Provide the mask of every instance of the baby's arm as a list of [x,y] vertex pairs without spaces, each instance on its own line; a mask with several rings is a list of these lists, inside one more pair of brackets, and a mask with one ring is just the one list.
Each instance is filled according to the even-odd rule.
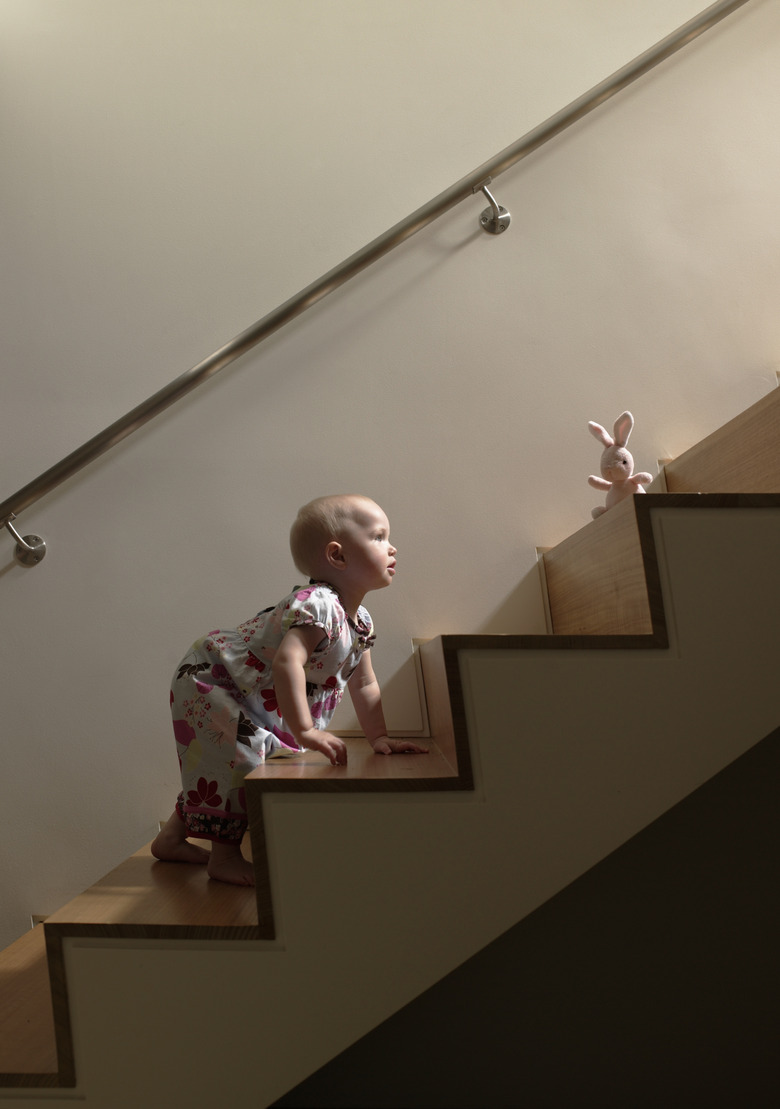
[[380,688],[371,664],[370,651],[366,650],[349,681],[349,688],[352,701],[359,723],[374,751],[381,754],[406,753],[427,753],[427,749],[409,740],[388,739],[382,704]]
[[347,761],[346,745],[342,739],[315,727],[306,697],[306,664],[323,637],[323,629],[310,625],[293,627],[285,635],[273,660],[272,671],[277,701],[285,723],[300,746],[320,751],[335,765],[344,765]]

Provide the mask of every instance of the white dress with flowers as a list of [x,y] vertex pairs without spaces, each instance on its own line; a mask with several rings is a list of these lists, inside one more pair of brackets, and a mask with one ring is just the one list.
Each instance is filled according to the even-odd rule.
[[271,671],[274,656],[286,632],[296,626],[314,625],[322,629],[323,638],[306,664],[307,699],[315,726],[326,730],[361,655],[374,641],[373,624],[367,609],[360,607],[356,623],[349,618],[336,591],[325,583],[313,583],[290,594],[275,606],[231,630],[215,630],[195,643],[178,666],[172,682],[171,709],[183,786],[176,808],[186,823],[189,836],[227,842],[240,842],[247,825],[244,776],[266,759],[300,751],[278,709]]

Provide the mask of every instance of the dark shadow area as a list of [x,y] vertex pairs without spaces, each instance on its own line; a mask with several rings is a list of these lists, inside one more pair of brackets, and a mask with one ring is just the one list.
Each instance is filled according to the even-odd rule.
[[736,1109],[769,1109],[778,1103],[780,1080],[777,949],[780,924],[778,885],[780,728],[586,874],[275,1103],[272,1109],[460,1109]]

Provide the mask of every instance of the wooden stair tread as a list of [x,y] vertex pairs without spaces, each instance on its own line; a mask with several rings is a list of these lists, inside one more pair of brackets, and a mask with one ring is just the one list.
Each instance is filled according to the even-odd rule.
[[254,892],[251,888],[234,886],[212,880],[208,877],[205,866],[160,862],[152,857],[150,845],[146,845],[92,886],[46,919],[47,932],[64,935],[187,938],[222,938],[241,930],[253,930],[256,925]]
[[381,783],[390,789],[395,781],[400,789],[408,789],[414,781],[424,783],[456,776],[457,772],[434,740],[420,739],[419,744],[428,748],[428,754],[396,754],[389,756],[375,754],[368,743],[362,739],[346,740],[348,751],[347,766],[332,766],[321,752],[307,751],[293,758],[269,760],[251,772],[248,778],[255,782],[262,782],[265,788],[284,787],[283,782],[293,783],[296,790],[306,787],[306,782],[314,783],[317,790],[327,789],[329,782],[335,789],[370,788],[370,783]]
[[53,1078],[57,1069],[57,1056],[51,995],[43,925],[37,925],[0,954],[0,1071],[10,1079],[17,1075],[21,1086],[24,1075],[49,1075]]

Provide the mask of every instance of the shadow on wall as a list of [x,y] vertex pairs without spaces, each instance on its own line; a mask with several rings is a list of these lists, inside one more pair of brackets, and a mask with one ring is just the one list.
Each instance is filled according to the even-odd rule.
[[545,614],[542,578],[540,565],[535,565],[518,583],[515,587],[476,630],[476,634],[510,634],[521,635],[547,634],[548,630]]
[[[424,690],[417,651],[412,652],[410,647],[410,654],[394,671],[390,676],[382,679],[381,684],[383,700],[385,707],[389,735],[410,738],[428,736],[427,715]],[[331,730],[342,736],[362,736],[349,696],[345,696],[343,705],[339,707],[331,725]]]

